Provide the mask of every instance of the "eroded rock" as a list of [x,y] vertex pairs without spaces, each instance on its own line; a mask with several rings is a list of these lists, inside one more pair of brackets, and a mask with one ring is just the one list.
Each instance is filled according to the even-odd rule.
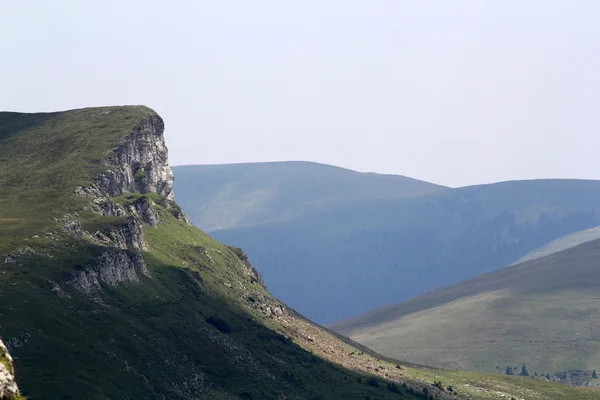
[[150,276],[140,253],[132,251],[107,251],[98,256],[95,260],[93,264],[74,274],[67,282],[81,292],[89,294],[101,288],[101,283],[116,286],[126,283],[138,282],[141,275],[146,276]]
[[12,363],[13,361],[4,343],[0,339],[0,400],[15,400],[19,394],[19,390],[15,381],[14,372]]

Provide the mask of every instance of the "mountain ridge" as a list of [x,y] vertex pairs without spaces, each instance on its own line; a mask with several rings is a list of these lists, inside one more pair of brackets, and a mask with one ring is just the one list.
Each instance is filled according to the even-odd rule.
[[350,201],[381,198],[405,198],[444,189],[445,187],[402,176],[371,173],[364,173],[320,163],[297,161],[285,162],[245,163],[220,165],[195,165],[172,167],[178,175],[177,183],[182,193],[193,192],[182,197],[182,205],[199,226],[209,232],[234,227],[243,227],[301,217],[308,212],[330,209]]

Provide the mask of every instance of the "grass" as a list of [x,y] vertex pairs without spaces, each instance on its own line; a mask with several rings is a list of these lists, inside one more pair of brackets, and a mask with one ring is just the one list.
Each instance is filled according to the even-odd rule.
[[[55,226],[54,218],[61,218],[65,214],[81,208],[84,200],[72,192],[78,186],[88,184],[106,168],[100,164],[141,119],[155,113],[145,106],[91,108],[65,112],[30,114],[0,112],[0,188],[2,192],[0,201],[0,235],[17,240]],[[2,241],[0,249],[16,244]]]
[[525,362],[530,372],[555,374],[567,370],[587,370],[591,375],[592,369],[600,369],[600,343],[597,336],[600,326],[597,288],[600,283],[597,273],[597,261],[600,256],[600,241],[592,241],[559,253],[527,262],[407,301],[339,324],[335,328],[383,354],[424,364],[450,368],[471,369],[502,373],[507,365],[520,366]]

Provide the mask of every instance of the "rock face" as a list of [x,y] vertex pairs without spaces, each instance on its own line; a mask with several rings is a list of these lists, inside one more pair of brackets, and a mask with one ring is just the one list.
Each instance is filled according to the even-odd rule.
[[114,286],[124,283],[139,282],[139,274],[148,276],[149,275],[140,253],[132,251],[111,251],[105,252],[98,256],[93,264],[85,270],[77,273],[67,282],[81,292],[88,294],[100,289],[102,283]]
[[152,202],[145,196],[137,200],[133,204],[133,208],[135,212],[141,219],[152,227],[156,227],[160,222],[158,213],[156,211],[152,206]]
[[145,119],[135,128],[133,132],[124,138],[124,143],[114,149],[114,153],[106,162],[111,168],[98,179],[98,187],[104,193],[111,196],[117,196],[126,192],[157,193],[165,196],[169,199],[173,199],[173,173],[168,164],[168,153],[163,136],[164,128],[164,123],[161,117],[156,114]]
[[19,394],[19,390],[15,381],[12,364],[12,358],[3,342],[0,339],[0,400],[15,400]]
[[[154,228],[160,223],[159,213],[153,208],[153,202],[145,195],[134,202],[128,211],[134,215],[127,217],[126,209],[112,201],[111,196],[118,196],[128,193],[154,193],[167,197],[167,203],[173,203],[173,174],[168,164],[168,153],[163,136],[164,124],[160,116],[155,114],[143,119],[131,133],[123,138],[123,143],[115,148],[111,154],[103,161],[108,169],[97,178],[95,183],[88,187],[79,187],[75,189],[75,194],[92,198],[91,209],[95,212],[104,216],[122,217],[124,222],[115,224],[109,231],[91,233],[92,237],[104,246],[114,248],[104,252],[90,265],[70,278],[67,282],[82,292],[89,293],[100,289],[102,283],[115,286],[123,283],[139,281],[139,274],[148,275],[141,253],[147,249],[144,237],[143,222]],[[71,221],[68,227],[81,228],[77,221]],[[187,217],[181,212],[181,220],[187,221]]]
[[261,285],[264,289],[266,286],[262,277],[262,276],[251,263],[248,256],[239,248],[233,248],[233,249],[238,257],[242,262],[245,268],[246,274],[253,278],[251,279]]

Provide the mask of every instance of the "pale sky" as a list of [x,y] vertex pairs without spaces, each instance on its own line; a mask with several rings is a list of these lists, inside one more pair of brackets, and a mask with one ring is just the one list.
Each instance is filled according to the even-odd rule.
[[365,171],[400,174],[453,186],[526,178],[563,177],[600,179],[600,2],[579,0],[459,0],[453,1],[351,0],[85,1],[58,0],[20,1],[3,0],[0,9],[0,109],[25,112],[50,111],[101,105],[144,104],[154,108],[165,120],[171,165],[287,160],[309,160]]

